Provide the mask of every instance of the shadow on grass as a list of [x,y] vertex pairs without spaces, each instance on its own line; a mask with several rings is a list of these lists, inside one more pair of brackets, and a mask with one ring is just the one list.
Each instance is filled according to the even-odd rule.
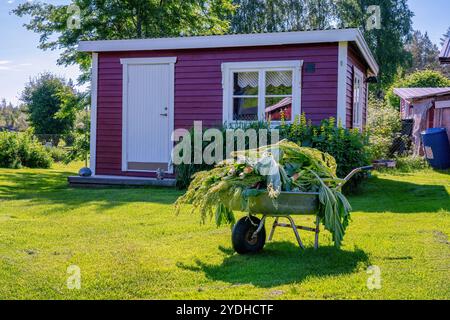
[[[18,172],[10,171],[0,174],[0,200],[29,200],[35,203],[45,203],[59,205],[68,210],[77,208],[95,203],[101,209],[106,209],[130,203],[147,203],[172,204],[181,193],[177,190],[164,188],[152,187],[123,187],[87,188],[88,189],[68,187],[67,176],[72,175],[74,172],[58,171],[50,171],[46,172],[41,170],[35,172]],[[46,213],[52,213],[51,209],[46,211]],[[55,212],[62,208],[55,208]]]
[[437,212],[441,210],[446,210],[450,211],[450,206],[449,195],[444,185],[424,185],[407,182],[381,178],[374,176],[363,185],[361,194],[350,196],[349,199],[354,211],[369,212],[417,213],[430,212]]
[[189,265],[178,263],[177,266],[182,269],[197,272],[203,272],[207,278],[216,281],[222,281],[233,284],[251,284],[258,287],[268,288],[291,283],[298,283],[312,277],[323,277],[350,274],[361,268],[365,269],[370,264],[368,257],[365,252],[359,249],[352,251],[339,250],[333,247],[322,247],[317,250],[310,248],[302,250],[296,245],[290,242],[275,242],[267,244],[261,253],[252,255],[239,255],[227,248],[219,248],[226,256],[220,265],[210,264],[204,261],[196,260],[194,265]]
[[[174,189],[151,187],[120,187],[92,188],[86,189],[68,187],[67,176],[74,173],[70,171],[40,170],[33,171],[11,170],[5,170],[0,173],[0,200],[29,200],[34,203],[43,203],[54,204],[60,206],[46,211],[48,213],[57,212],[62,209],[69,210],[94,203],[101,209],[106,209],[131,203],[141,203],[172,204],[182,192]],[[380,178],[375,176],[366,182],[360,194],[348,197],[355,211],[366,212],[387,212],[402,213],[437,212],[443,209],[450,211],[449,195],[443,185],[421,185],[413,183]]]

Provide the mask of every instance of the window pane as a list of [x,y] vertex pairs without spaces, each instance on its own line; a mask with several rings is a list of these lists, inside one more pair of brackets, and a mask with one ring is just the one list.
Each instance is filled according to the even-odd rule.
[[265,109],[265,116],[266,120],[277,121],[281,120],[282,116],[286,121],[290,121],[292,118],[292,97],[287,97],[283,98],[266,98]]
[[233,98],[233,120],[240,121],[253,121],[258,120],[258,98]]
[[258,72],[238,72],[234,74],[234,86],[233,95],[258,95]]
[[292,95],[292,71],[267,71],[266,74],[266,83],[265,81],[266,89],[266,95]]

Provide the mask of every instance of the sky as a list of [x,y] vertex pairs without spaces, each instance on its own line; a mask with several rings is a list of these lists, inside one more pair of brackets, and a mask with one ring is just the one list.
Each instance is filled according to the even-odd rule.
[[[39,36],[21,26],[30,19],[29,17],[21,18],[9,13],[16,5],[28,0],[0,0],[0,97],[12,102],[18,105],[20,93],[29,79],[45,71],[50,71],[66,78],[76,79],[79,74],[78,66],[58,66],[56,62],[60,51],[43,51],[37,48],[39,41]],[[440,47],[440,39],[450,25],[450,20],[448,14],[450,10],[450,0],[408,0],[410,8],[415,14],[413,21],[414,29],[428,32],[430,39]],[[72,2],[68,0],[46,0],[46,2],[57,4],[66,4]]]

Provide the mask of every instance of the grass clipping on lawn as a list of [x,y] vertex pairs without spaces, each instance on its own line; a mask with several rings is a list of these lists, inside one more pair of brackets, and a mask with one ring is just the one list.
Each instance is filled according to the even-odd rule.
[[325,229],[331,232],[335,246],[340,247],[350,218],[351,205],[337,187],[343,180],[336,177],[336,161],[332,156],[316,149],[301,147],[294,143],[284,140],[278,143],[256,149],[236,152],[232,154],[233,160],[224,161],[211,170],[196,173],[186,193],[177,199],[175,206],[177,214],[184,203],[193,205],[192,213],[199,212],[203,223],[209,218],[215,217],[217,226],[236,223],[232,208],[248,212],[248,204],[249,198],[266,192],[276,206],[278,196],[282,191],[305,192],[319,192],[319,210],[318,214]]

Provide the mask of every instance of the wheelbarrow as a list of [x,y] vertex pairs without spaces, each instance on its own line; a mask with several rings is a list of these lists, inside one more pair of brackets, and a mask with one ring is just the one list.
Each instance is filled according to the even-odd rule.
[[[305,249],[299,233],[299,229],[315,233],[314,249],[317,249],[319,245],[320,219],[317,215],[319,208],[319,193],[315,192],[281,192],[275,205],[272,199],[268,197],[267,193],[263,193],[249,198],[249,215],[240,219],[233,227],[232,232],[232,241],[233,247],[237,253],[241,254],[254,253],[261,251],[265,245],[266,237],[265,222],[268,217],[275,217],[269,236],[268,241],[272,240],[277,227],[286,227],[292,229],[300,248]],[[295,223],[292,217],[294,215],[316,215],[315,227],[300,226]],[[387,166],[383,163],[377,163],[372,166],[368,166],[357,168],[351,171],[336,188],[339,190],[356,174],[362,171],[369,171],[374,169],[374,167]],[[287,219],[289,223],[280,223],[281,218]],[[256,215],[262,215],[261,219],[257,218]]]

